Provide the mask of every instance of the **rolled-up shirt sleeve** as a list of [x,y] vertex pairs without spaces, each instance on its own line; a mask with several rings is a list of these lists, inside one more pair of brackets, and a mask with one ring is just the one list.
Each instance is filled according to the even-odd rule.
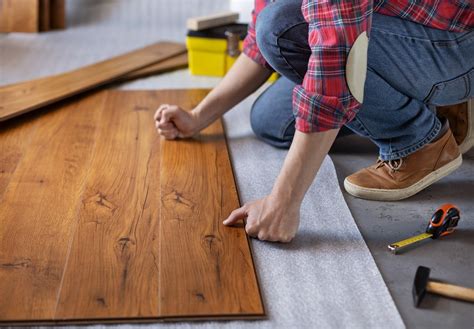
[[369,32],[373,7],[373,1],[315,0],[303,0],[302,13],[309,25],[308,39],[311,52],[307,71],[302,84],[295,87],[293,91],[293,110],[296,120],[296,129],[304,133],[319,132],[339,128],[354,118],[361,105],[350,92],[346,82],[346,64],[350,49],[359,35],[365,32]]

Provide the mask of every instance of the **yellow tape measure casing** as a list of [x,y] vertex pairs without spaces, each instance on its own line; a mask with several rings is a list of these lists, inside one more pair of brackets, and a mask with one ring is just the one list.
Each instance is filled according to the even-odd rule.
[[397,242],[390,245],[389,244],[389,248],[393,250],[394,249],[402,248],[406,246],[432,237],[434,235],[427,233],[423,233],[416,236]]

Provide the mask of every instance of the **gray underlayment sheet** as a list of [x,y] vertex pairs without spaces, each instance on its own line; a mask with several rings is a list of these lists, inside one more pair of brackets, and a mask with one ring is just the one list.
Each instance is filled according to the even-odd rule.
[[[301,226],[296,239],[289,245],[252,241],[255,260],[269,320],[251,321],[168,323],[153,325],[162,328],[400,328],[404,325],[385,284],[341,194],[332,160],[328,156],[305,199],[301,211]],[[18,34],[0,35],[0,85],[39,77],[72,69],[160,40],[184,41],[186,18],[226,9],[229,3],[219,0],[193,1],[175,0],[171,6],[168,0],[112,0],[106,1],[74,0],[68,2],[68,26],[67,30],[36,34]],[[257,140],[252,133],[249,124],[249,110],[255,95],[239,105],[224,117],[234,169],[241,198],[243,203],[269,194],[287,151],[276,149]],[[180,71],[140,80],[119,86],[124,89],[197,88],[214,86],[218,79],[191,77],[185,69]],[[132,325],[120,325],[125,329]]]

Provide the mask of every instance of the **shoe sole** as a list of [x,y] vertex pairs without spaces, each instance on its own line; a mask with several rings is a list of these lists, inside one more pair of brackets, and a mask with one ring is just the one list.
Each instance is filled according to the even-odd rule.
[[414,195],[444,177],[448,175],[461,166],[462,162],[462,155],[459,155],[456,159],[429,174],[414,184],[406,188],[393,190],[389,189],[374,189],[361,187],[349,182],[346,177],[344,181],[345,190],[350,194],[355,197],[364,199],[380,201],[396,201],[405,199]]
[[468,119],[468,128],[467,133],[465,138],[459,146],[461,154],[462,153],[463,154],[470,150],[474,145],[474,98],[472,98],[468,100],[467,117],[468,115],[467,121]]

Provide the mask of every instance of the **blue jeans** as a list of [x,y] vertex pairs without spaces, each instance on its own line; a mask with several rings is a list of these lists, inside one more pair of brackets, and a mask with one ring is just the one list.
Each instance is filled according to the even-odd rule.
[[[457,33],[434,29],[398,18],[374,14],[370,36],[368,55],[368,68],[364,94],[364,103],[354,120],[346,124],[341,130],[340,135],[348,133],[349,129],[358,134],[369,138],[380,148],[380,159],[389,160],[404,157],[416,151],[437,137],[442,125],[433,110],[435,105],[445,105],[456,104],[474,96],[474,31]],[[256,24],[257,44],[267,62],[282,76],[254,102],[251,114],[252,127],[257,136],[272,145],[285,148],[290,146],[295,132],[292,108],[292,90],[296,84],[301,84],[307,69],[308,60],[311,54],[307,39],[308,33],[308,26],[301,13],[301,0],[287,0],[269,4],[259,15]]]

